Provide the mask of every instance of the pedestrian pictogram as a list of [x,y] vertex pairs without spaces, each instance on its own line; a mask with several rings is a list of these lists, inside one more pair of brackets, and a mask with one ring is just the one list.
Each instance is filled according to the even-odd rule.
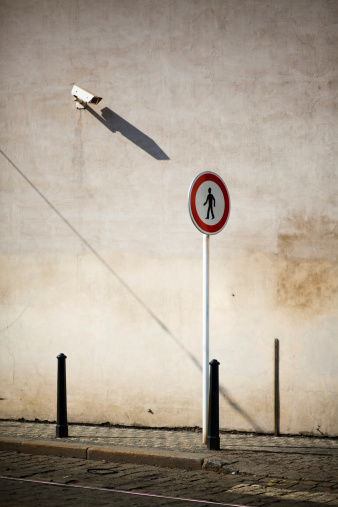
[[208,211],[206,219],[209,219],[209,213],[211,210],[212,218],[213,219],[214,219],[213,206],[217,205],[216,204],[214,196],[211,193],[211,188],[209,188],[208,191],[209,193],[206,200],[204,204],[204,207],[208,202]]
[[221,231],[225,226],[229,216],[230,210],[230,197],[226,186],[222,179],[217,174],[210,172],[205,172],[200,174],[195,178],[190,187],[188,201],[190,216],[195,226],[204,234],[215,234]]

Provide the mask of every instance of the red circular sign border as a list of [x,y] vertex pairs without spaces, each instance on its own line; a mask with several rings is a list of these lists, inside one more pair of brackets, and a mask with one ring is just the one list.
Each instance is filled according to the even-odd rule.
[[[189,209],[192,220],[196,227],[203,233],[208,235],[211,234],[216,234],[222,230],[226,224],[230,213],[230,195],[224,182],[216,173],[208,172],[204,172],[197,176],[191,185],[189,192]],[[197,212],[195,200],[198,189],[204,181],[212,181],[217,184],[223,193],[225,206],[223,215],[220,221],[214,225],[207,225],[201,220]]]

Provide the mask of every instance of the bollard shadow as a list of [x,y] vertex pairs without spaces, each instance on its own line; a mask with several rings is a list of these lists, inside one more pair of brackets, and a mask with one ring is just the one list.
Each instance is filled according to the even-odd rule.
[[87,110],[101,123],[109,130],[113,133],[119,132],[123,136],[157,160],[170,160],[166,153],[158,146],[155,141],[110,109],[106,107],[101,110],[101,116],[94,111],[91,107],[87,106]]
[[[186,355],[199,371],[203,371],[202,366],[195,356],[185,347],[163,322],[153,311],[131,288],[123,279],[107,262],[95,249],[45,196],[34,184],[12,161],[0,148],[0,152],[9,163],[34,190],[41,198],[55,213],[64,223],[94,255],[100,262],[119,282],[130,294],[137,302],[160,327]],[[253,428],[257,433],[261,433],[262,430],[246,411],[239,405],[234,400],[226,389],[220,385],[219,388],[220,393],[228,404],[244,418]]]

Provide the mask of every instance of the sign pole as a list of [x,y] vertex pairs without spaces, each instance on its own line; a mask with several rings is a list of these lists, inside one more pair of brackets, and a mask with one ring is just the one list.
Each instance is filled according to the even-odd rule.
[[203,443],[207,445],[208,433],[209,367],[209,235],[217,234],[224,228],[228,220],[230,209],[230,197],[226,186],[223,180],[215,173],[207,171],[199,174],[191,184],[188,195],[188,207],[191,219],[198,230],[203,233],[203,348],[202,371],[202,419]]
[[203,420],[203,444],[207,444],[208,426],[208,402],[209,380],[208,370],[209,360],[209,235],[203,233],[203,376],[203,412],[202,416]]

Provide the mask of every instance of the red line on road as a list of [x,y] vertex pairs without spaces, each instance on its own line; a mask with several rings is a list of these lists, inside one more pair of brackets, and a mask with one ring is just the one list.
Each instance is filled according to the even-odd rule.
[[114,489],[100,487],[88,486],[84,486],[72,484],[66,484],[54,482],[37,480],[20,478],[13,477],[7,476],[0,476],[0,479],[16,481],[24,482],[43,485],[65,487],[82,489],[87,490],[91,490],[100,491],[123,494],[147,497],[180,501],[199,503],[229,507],[253,507],[250,506],[239,504],[226,503],[203,500],[185,498],[145,493],[136,492]]

